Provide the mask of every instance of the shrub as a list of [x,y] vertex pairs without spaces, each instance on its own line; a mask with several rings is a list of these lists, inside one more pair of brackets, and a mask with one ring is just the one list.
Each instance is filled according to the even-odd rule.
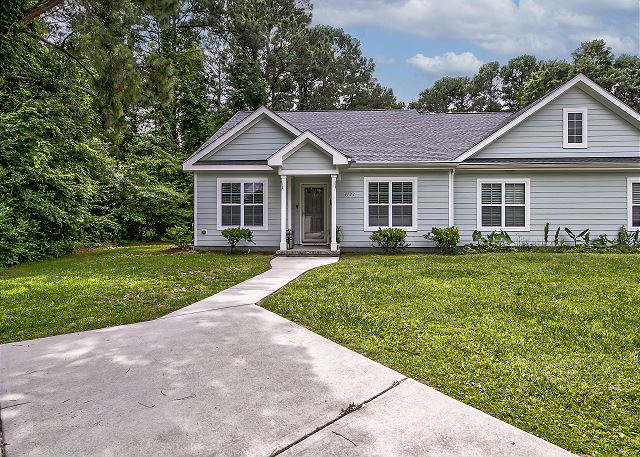
[[221,231],[222,236],[226,238],[232,251],[240,241],[244,240],[251,243],[256,244],[252,239],[253,235],[252,231],[249,229],[237,227],[235,228],[228,228]]
[[164,241],[169,241],[181,249],[186,249],[192,241],[192,233],[191,229],[185,226],[181,225],[176,225],[166,230],[165,235],[163,238]]
[[370,239],[373,245],[384,249],[385,253],[394,254],[405,250],[410,244],[406,242],[406,238],[407,234],[405,230],[398,228],[389,228],[383,229],[381,228],[371,234]]
[[87,227],[87,236],[89,241],[98,243],[109,241],[111,242],[116,241],[121,238],[122,228],[111,216],[102,215],[104,216],[97,216],[92,218]]
[[447,253],[454,252],[457,245],[460,239],[459,229],[456,227],[441,228],[433,227],[430,233],[424,235],[424,238],[431,240],[438,244],[442,251]]
[[478,244],[467,245],[467,247],[474,250],[493,252],[501,251],[509,249],[509,245],[513,244],[513,241],[507,232],[500,230],[499,232],[493,231],[486,236],[482,236],[482,232],[475,230],[472,235],[472,240]]

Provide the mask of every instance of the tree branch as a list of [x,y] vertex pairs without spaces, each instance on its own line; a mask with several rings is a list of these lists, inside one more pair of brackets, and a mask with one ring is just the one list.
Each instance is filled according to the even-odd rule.
[[75,61],[93,80],[95,83],[96,79],[93,73],[75,56],[69,52],[65,49],[50,41],[45,38],[38,35],[30,31],[26,30],[22,30],[22,32],[33,38],[38,40],[50,46],[63,53],[68,57]]
[[21,20],[22,23],[27,23],[31,21],[50,10],[61,4],[65,0],[47,0],[39,4],[25,13]]

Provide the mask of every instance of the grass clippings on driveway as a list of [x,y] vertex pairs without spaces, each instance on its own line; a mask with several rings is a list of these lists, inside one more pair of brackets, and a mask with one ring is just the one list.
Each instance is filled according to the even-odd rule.
[[265,255],[230,254],[222,252],[195,253],[170,251],[167,245],[141,245],[124,247],[95,249],[53,260],[28,263],[0,270],[0,342],[16,341],[148,320],[161,316],[218,292],[268,269],[270,257]]
[[513,253],[449,256],[431,255],[373,256],[344,255],[339,263],[310,272],[263,302],[265,307],[314,331],[503,420],[573,452],[592,455],[640,455],[640,255],[517,252]]

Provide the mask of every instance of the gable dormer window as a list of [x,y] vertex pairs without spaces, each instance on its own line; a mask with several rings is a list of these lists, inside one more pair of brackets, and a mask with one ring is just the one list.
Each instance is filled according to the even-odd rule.
[[563,148],[587,148],[587,109],[585,108],[578,109],[572,108],[563,108]]

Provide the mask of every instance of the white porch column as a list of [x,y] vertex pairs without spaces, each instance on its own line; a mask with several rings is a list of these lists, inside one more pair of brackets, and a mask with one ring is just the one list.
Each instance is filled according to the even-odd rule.
[[454,218],[454,203],[455,199],[454,195],[455,183],[454,181],[455,177],[455,169],[451,169],[449,173],[448,188],[448,226],[453,227],[455,223]]
[[288,175],[287,186],[287,229],[292,229],[292,208],[293,204],[292,199],[292,177]]
[[337,175],[331,175],[331,243],[330,247],[332,251],[338,251],[338,245],[336,239],[337,219],[336,212],[337,200],[336,183]]
[[281,229],[280,250],[286,250],[287,248],[286,238],[287,220],[287,176],[281,174]]

